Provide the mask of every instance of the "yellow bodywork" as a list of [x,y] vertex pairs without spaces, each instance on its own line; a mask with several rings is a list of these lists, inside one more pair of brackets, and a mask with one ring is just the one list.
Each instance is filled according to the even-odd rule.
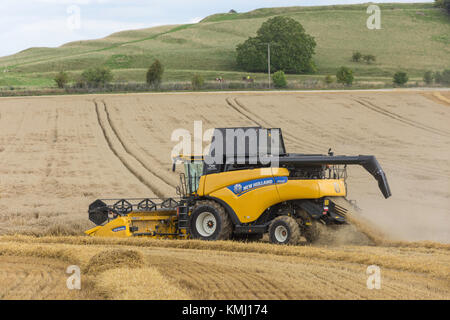
[[[176,211],[155,211],[147,212],[144,211],[140,212],[134,212],[130,213],[126,216],[120,216],[112,220],[103,226],[97,226],[85,232],[87,235],[105,237],[129,237],[134,235],[130,231],[130,227],[137,227],[138,229],[137,233],[144,233],[146,237],[150,237],[157,238],[161,236],[154,234],[153,236],[153,232],[168,234],[179,233],[176,226],[177,220],[177,215]],[[170,235],[166,235],[167,238],[179,238],[179,236]]]
[[[285,168],[259,168],[256,169],[233,171],[207,175],[201,177],[198,192],[198,196],[207,196],[219,199],[225,202],[233,209],[241,223],[249,223],[255,221],[267,208],[284,201],[299,199],[316,199],[328,196],[336,196],[341,197],[346,195],[346,189],[344,179],[313,179],[309,180],[301,179],[288,179],[289,171]],[[236,194],[230,187],[230,186],[257,180],[261,180],[269,183],[254,187],[246,192]],[[283,182],[276,182],[277,179]],[[274,180],[270,184],[270,179]]]
[[[242,224],[256,221],[267,208],[284,201],[299,199],[317,199],[328,196],[335,197],[346,197],[346,187],[343,179],[304,179],[288,178],[290,172],[285,168],[258,168],[254,169],[231,171],[201,176],[197,193],[198,197],[208,197],[218,199],[230,206]],[[152,211],[150,212],[132,212],[125,216],[121,216],[109,222],[105,225],[96,227],[85,232],[91,236],[114,237],[128,237],[133,235],[130,231],[130,227],[138,227],[137,233],[142,233],[146,236],[157,238],[161,236],[152,233],[156,232],[166,234],[179,233],[176,226],[177,220],[177,211]],[[179,236],[168,235],[168,239]]]

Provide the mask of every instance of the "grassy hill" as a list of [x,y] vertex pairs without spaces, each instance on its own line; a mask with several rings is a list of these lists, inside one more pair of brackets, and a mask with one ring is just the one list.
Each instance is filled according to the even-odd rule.
[[[31,48],[10,56],[0,58],[0,69],[9,71],[0,73],[0,86],[53,86],[53,75],[62,69],[74,75],[89,67],[105,65],[113,69],[116,81],[129,81],[144,82],[145,71],[155,58],[159,58],[166,68],[165,81],[189,80],[194,72],[203,73],[208,80],[220,75],[228,79],[238,79],[244,74],[238,70],[235,61],[235,46],[255,34],[262,23],[272,16],[287,15],[301,22],[305,29],[316,38],[317,46],[314,58],[318,68],[317,76],[334,73],[339,66],[346,65],[353,69],[358,77],[374,79],[388,77],[398,70],[405,70],[413,77],[420,78],[425,70],[440,70],[450,67],[450,19],[444,12],[429,4],[380,4],[382,24],[382,30],[370,30],[366,28],[367,5],[356,5],[272,8],[260,9],[245,13],[212,15],[195,24],[175,25],[119,32],[102,39],[72,42],[57,48]],[[377,60],[375,64],[355,63],[349,60],[355,50],[376,55]],[[312,76],[289,76],[294,79]],[[255,77],[265,79],[261,73]]]

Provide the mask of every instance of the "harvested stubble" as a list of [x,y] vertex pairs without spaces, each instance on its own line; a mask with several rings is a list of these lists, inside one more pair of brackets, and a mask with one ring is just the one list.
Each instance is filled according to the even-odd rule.
[[[2,236],[0,240],[0,262],[3,257],[22,256],[61,259],[71,265],[75,261],[79,263],[88,282],[90,295],[100,299],[106,298],[141,299],[196,299],[241,299],[250,298],[275,299],[342,298],[448,298],[450,287],[450,259],[448,246],[425,243],[407,247],[341,246],[337,247],[281,246],[262,243],[244,243],[228,241],[210,242],[189,240],[101,239],[82,237],[56,237]],[[373,292],[365,288],[365,268],[374,264],[382,268],[385,291]],[[157,292],[149,290],[149,284],[162,289]],[[317,278],[326,275],[324,279]],[[328,295],[333,290],[333,296]]]

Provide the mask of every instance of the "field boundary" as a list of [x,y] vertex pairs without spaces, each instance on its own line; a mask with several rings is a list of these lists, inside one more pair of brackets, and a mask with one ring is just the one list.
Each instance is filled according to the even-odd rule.
[[210,94],[213,95],[222,94],[229,95],[231,94],[236,95],[281,94],[327,94],[334,93],[338,94],[361,93],[412,93],[421,93],[445,91],[446,92],[450,91],[450,87],[428,88],[425,87],[421,88],[399,88],[377,89],[367,89],[353,88],[338,90],[334,89],[300,90],[259,90],[213,91],[197,91],[191,90],[175,91],[153,92],[100,92],[90,93],[68,94],[61,92],[53,94],[28,95],[6,96],[0,96],[0,99],[6,100],[9,99],[27,99],[65,97],[75,97],[84,96],[89,97],[93,96],[98,97],[136,95],[206,95]]

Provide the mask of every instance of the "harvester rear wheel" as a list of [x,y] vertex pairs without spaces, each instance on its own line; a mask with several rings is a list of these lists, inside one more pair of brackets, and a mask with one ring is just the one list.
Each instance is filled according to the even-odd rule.
[[317,241],[319,239],[320,235],[320,225],[315,221],[310,221],[311,225],[308,226],[304,229],[303,234],[303,235],[305,238],[309,243],[313,243]]
[[190,228],[192,237],[196,239],[209,240],[229,240],[233,231],[233,223],[223,207],[214,201],[206,200],[204,201],[200,201],[195,204],[190,217]]
[[299,222],[301,226],[301,232],[302,234],[309,243],[313,243],[317,241],[319,239],[320,235],[320,226],[318,222],[314,220],[303,210],[298,210],[297,213],[299,217],[300,217]]
[[290,244],[294,245],[298,243],[300,239],[301,235],[300,228],[296,220],[291,217],[287,216],[279,216],[272,221],[269,227],[269,238],[271,243],[278,244]]

